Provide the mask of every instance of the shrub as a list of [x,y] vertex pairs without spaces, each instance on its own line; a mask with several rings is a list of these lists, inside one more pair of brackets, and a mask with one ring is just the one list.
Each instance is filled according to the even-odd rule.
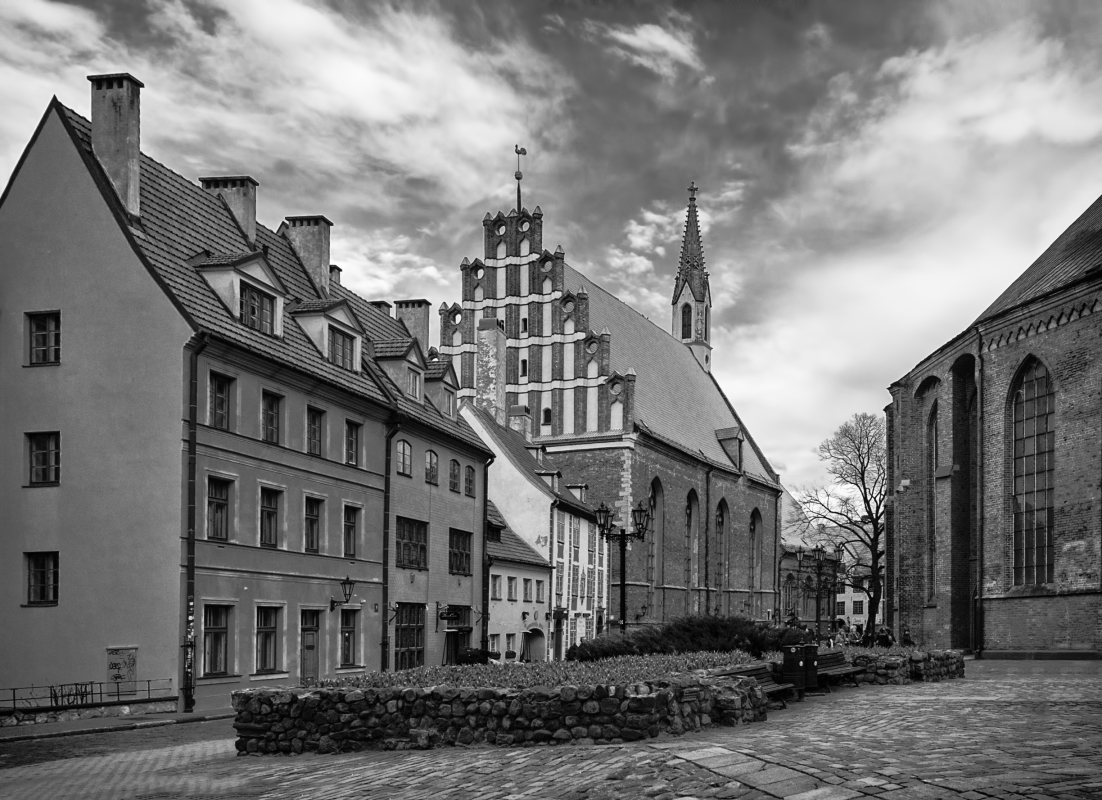
[[743,651],[759,658],[763,652],[778,650],[787,642],[785,637],[802,636],[800,632],[744,617],[693,616],[674,620],[661,626],[637,628],[625,636],[608,635],[570,647],[566,655],[567,660],[592,661],[626,655],[640,655],[656,653],[680,653],[704,650],[719,652]]
[[591,663],[569,662],[532,662],[480,665],[427,666],[396,672],[373,672],[358,676],[319,682],[322,687],[391,688],[396,687],[430,687],[439,685],[522,689],[531,687],[594,684],[627,684],[665,679],[674,673],[749,663],[750,656],[743,652],[691,652],[693,653],[624,656]]

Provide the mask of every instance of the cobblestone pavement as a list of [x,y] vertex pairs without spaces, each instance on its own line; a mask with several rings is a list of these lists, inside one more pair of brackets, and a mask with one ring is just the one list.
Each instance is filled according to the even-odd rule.
[[[937,684],[847,689],[771,712],[769,722],[618,746],[444,749],[425,752],[376,752],[328,756],[237,758],[229,735],[221,739],[214,731],[229,721],[0,746],[0,767],[19,759],[19,745],[58,748],[55,760],[0,769],[0,798],[107,798],[114,800],[341,798],[460,799],[550,798],[568,800],[783,797],[792,800],[839,800],[876,796],[886,800],[909,798],[1102,798],[1102,662],[969,662],[967,679]],[[121,740],[108,749],[107,736]]]

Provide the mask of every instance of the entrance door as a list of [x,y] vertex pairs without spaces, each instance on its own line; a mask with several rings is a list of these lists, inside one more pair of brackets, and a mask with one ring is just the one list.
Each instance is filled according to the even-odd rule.
[[317,682],[319,669],[318,648],[318,635],[320,612],[316,610],[302,610],[301,615],[301,642],[300,665],[300,680],[305,684],[309,685]]

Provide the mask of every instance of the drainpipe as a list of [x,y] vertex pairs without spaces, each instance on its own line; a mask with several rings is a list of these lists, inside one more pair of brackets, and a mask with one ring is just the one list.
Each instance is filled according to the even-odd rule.
[[184,347],[189,350],[189,399],[188,422],[187,515],[186,564],[186,602],[185,633],[182,648],[184,652],[184,666],[182,688],[185,714],[193,712],[195,701],[194,695],[195,683],[195,554],[197,439],[198,407],[198,357],[209,344],[209,333],[201,332]]
[[976,443],[976,462],[973,466],[976,470],[976,496],[973,501],[977,503],[977,563],[975,607],[973,614],[972,646],[975,658],[982,658],[984,632],[982,599],[983,595],[984,516],[984,481],[983,458],[984,449],[983,424],[984,413],[983,394],[983,366],[982,335],[977,325],[976,331],[977,339],[977,429],[975,433]]
[[482,513],[483,523],[482,557],[483,561],[482,580],[482,605],[483,611],[481,625],[481,642],[480,646],[483,651],[489,651],[488,633],[489,617],[490,568],[492,563],[487,551],[487,541],[488,523],[487,519],[488,505],[489,467],[495,461],[494,456],[491,455],[484,465],[483,496],[483,509]]
[[387,672],[389,665],[389,629],[390,619],[389,596],[389,555],[392,443],[393,438],[400,430],[399,419],[396,415],[388,425],[385,438],[384,489],[382,563],[382,629],[380,667],[380,672]]

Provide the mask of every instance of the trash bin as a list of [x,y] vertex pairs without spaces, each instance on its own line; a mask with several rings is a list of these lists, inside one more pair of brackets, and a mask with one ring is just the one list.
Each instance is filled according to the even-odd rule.
[[805,668],[804,645],[788,645],[783,647],[782,679],[784,683],[793,685],[801,697],[805,686]]
[[818,688],[817,680],[818,644],[807,644],[803,646],[804,656],[805,679],[804,683],[805,689],[814,689]]

